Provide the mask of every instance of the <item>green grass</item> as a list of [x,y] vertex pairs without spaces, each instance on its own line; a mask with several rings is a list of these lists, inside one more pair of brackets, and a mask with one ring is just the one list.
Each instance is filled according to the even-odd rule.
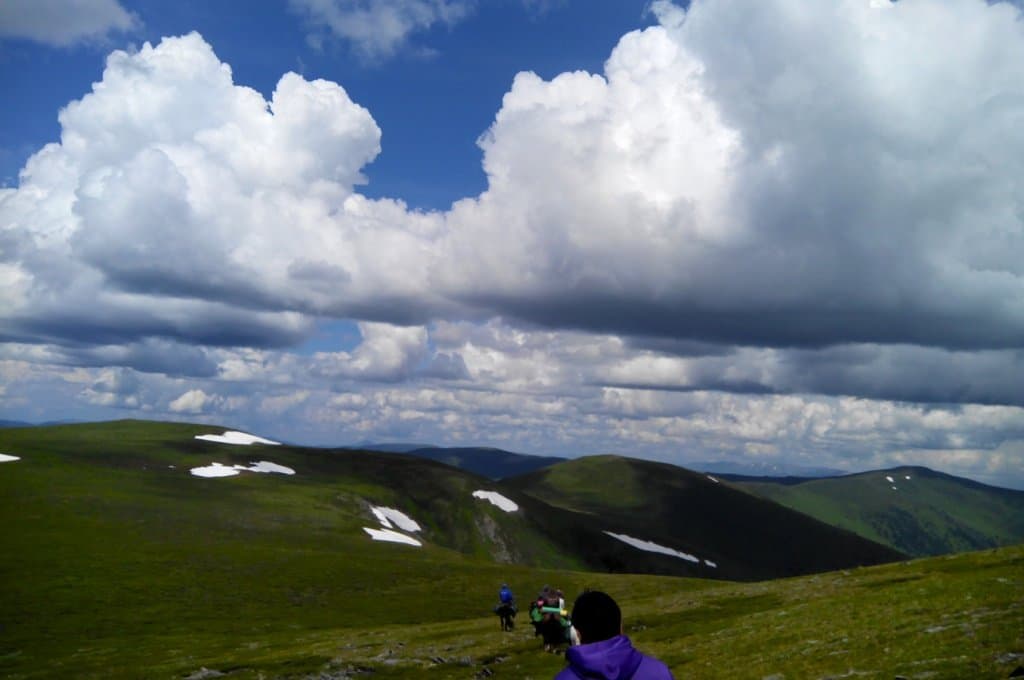
[[[233,679],[339,677],[361,670],[376,678],[472,678],[485,668],[501,678],[550,678],[562,667],[562,657],[543,653],[524,620],[512,634],[502,634],[491,611],[500,582],[508,581],[523,601],[545,583],[562,587],[571,598],[585,587],[605,589],[619,600],[635,644],[665,660],[680,678],[834,677],[856,671],[867,677],[1005,678],[1024,656],[1024,547],[767,582],[745,584],[497,564],[484,556],[485,542],[466,528],[491,506],[456,500],[477,480],[425,463],[395,488],[384,483],[404,459],[369,464],[354,457],[329,458],[300,449],[220,449],[190,440],[210,428],[117,422],[107,425],[0,431],[0,451],[24,458],[0,467],[0,678],[183,678],[205,667]],[[366,501],[397,504],[431,527],[423,549],[371,542],[360,529],[369,525]],[[208,480],[189,477],[187,467],[216,460],[242,463],[263,458],[297,468],[297,476],[252,475]],[[500,531],[529,538],[529,527],[494,513]]]
[[531,474],[529,478],[538,480],[532,491],[552,504],[572,510],[583,512],[593,512],[599,509],[632,510],[642,509],[645,503],[645,491],[632,464],[626,459],[616,456],[605,455],[587,457],[573,460],[571,464],[557,464]]
[[[382,623],[367,610],[364,598],[334,612],[335,621],[325,624],[310,602],[268,612],[243,590],[201,616],[188,616],[184,602],[162,602],[162,616],[184,618],[188,625],[138,626],[148,618],[141,612],[118,609],[107,612],[122,628],[102,633],[90,628],[57,631],[33,643],[8,639],[0,651],[0,671],[7,677],[182,677],[203,667],[228,672],[231,678],[296,677],[361,668],[380,678],[466,678],[487,667],[498,678],[548,678],[562,666],[561,658],[543,653],[525,625],[510,634],[499,633],[495,617],[485,614],[497,578],[509,578],[522,593],[536,583],[559,582],[572,593],[587,585],[612,592],[623,605],[627,632],[640,648],[663,659],[679,677],[718,678],[781,676],[792,678],[840,677],[855,672],[865,677],[1002,678],[1024,658],[1024,623],[1023,598],[1024,549],[1016,548],[758,584],[714,584],[659,577],[542,572],[454,562],[445,565],[446,581],[431,586],[419,580],[385,587],[382,581],[401,581],[397,560],[378,579],[378,609],[401,623]],[[473,610],[467,615],[459,599]]]
[[[834,478],[808,481],[793,485],[768,482],[736,482],[737,486],[834,525],[842,527],[913,556],[935,555],[1016,544],[1024,541],[1024,492],[989,487],[921,468],[901,468]],[[895,485],[887,481],[886,476],[894,477]]]

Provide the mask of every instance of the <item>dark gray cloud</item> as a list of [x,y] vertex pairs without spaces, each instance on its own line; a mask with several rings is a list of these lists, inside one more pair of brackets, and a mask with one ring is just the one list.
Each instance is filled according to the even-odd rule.
[[746,349],[722,356],[695,356],[665,352],[640,354],[628,359],[620,369],[613,364],[595,372],[593,384],[640,389],[658,389],[687,392],[710,390],[750,394],[816,394],[931,404],[982,404],[1024,406],[1024,391],[1020,386],[1020,376],[1024,374],[1024,350],[956,351],[910,346],[844,345],[820,349]]
[[[785,304],[763,304],[753,296],[732,303],[724,301],[714,304],[711,299],[652,301],[582,289],[574,294],[553,295],[529,301],[516,296],[466,294],[464,302],[489,308],[495,313],[545,327],[639,336],[637,346],[670,348],[674,342],[683,344],[685,353],[721,353],[736,345],[787,348],[817,348],[850,343],[905,344],[952,349],[1001,349],[1024,347],[1024,319],[1005,318],[992,310],[993,304],[934,310],[923,307],[870,308],[851,299],[829,304],[828,300],[804,299]],[[808,282],[807,298],[822,291]]]
[[218,371],[218,363],[204,348],[150,339],[141,342],[129,344],[65,348],[63,352],[69,365],[92,367],[117,366],[129,368],[135,371],[146,373],[156,373],[193,378],[210,378],[216,376]]
[[124,9],[118,0],[5,0],[0,6],[0,38],[21,38],[56,46],[67,46],[84,41],[101,39],[110,32],[132,30],[139,25],[138,17]]
[[26,318],[15,317],[7,320],[3,335],[20,342],[50,343],[69,346],[130,344],[144,339],[159,338],[183,343],[209,346],[288,347],[301,342],[311,330],[311,324],[299,316],[285,319],[269,314],[245,314],[229,308],[184,305],[174,316],[158,315],[147,310],[107,308],[99,305],[95,308],[63,309],[52,314]]

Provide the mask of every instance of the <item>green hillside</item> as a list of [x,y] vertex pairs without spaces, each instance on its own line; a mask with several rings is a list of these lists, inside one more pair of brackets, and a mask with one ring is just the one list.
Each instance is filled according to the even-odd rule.
[[613,456],[594,456],[569,461],[505,481],[521,491],[559,507],[600,517],[607,530],[670,548],[700,558],[687,575],[739,579],[760,579],[803,574],[855,565],[877,564],[902,558],[899,552],[717,481],[713,477],[666,464]]
[[911,555],[924,556],[976,550],[1024,542],[1024,492],[993,487],[919,467],[901,467],[834,478],[790,481],[765,478],[754,480],[732,480],[737,486],[834,525],[842,527]]
[[[580,557],[529,520],[541,502],[502,486],[502,493],[522,502],[523,512],[509,515],[469,495],[481,479],[423,459],[266,446],[241,447],[197,441],[193,435],[220,431],[206,426],[122,422],[0,431],[0,453],[21,457],[0,467],[0,678],[180,678],[287,678],[552,677],[563,661],[542,651],[526,625],[502,635],[491,610],[499,583],[509,581],[523,600],[543,584],[560,585],[571,597],[587,586],[608,590],[624,605],[628,630],[639,646],[664,658],[681,677],[822,677],[852,670],[937,677],[1005,677],[1024,652],[1022,617],[1024,548],[761,583],[735,584],[717,581],[579,571]],[[369,502],[402,509],[422,525],[423,548],[371,541],[362,528],[375,526]],[[261,459],[292,467],[295,476],[246,472],[234,477],[206,479],[189,475],[188,468],[216,463],[246,465]],[[517,558],[546,568],[497,563],[514,550]],[[569,527],[576,514],[547,514]]]

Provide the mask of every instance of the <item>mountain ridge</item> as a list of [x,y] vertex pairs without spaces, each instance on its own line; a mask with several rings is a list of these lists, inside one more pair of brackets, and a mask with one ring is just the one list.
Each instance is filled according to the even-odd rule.
[[398,443],[375,444],[370,447],[351,447],[355,449],[391,453],[400,453],[433,460],[495,480],[522,474],[567,460],[566,458],[518,453],[494,447],[447,447]]
[[922,557],[1004,546],[1024,541],[1024,492],[990,485],[919,466],[898,466],[891,468],[868,471],[829,478],[757,478],[721,475],[732,484],[834,525],[842,527],[911,555]]
[[726,579],[770,578],[772,574],[795,575],[809,571],[826,571],[841,563],[875,564],[904,558],[903,553],[780,505],[718,481],[711,476],[668,464],[610,455],[578,458],[504,481],[518,490],[560,507],[586,513],[596,513],[617,532],[714,563]]

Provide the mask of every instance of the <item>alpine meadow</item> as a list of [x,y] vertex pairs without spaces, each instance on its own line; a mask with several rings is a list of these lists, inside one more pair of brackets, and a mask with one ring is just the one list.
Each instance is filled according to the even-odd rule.
[[964,680],[1024,677],[1024,2],[1014,0],[0,0],[0,622],[0,679],[306,680],[407,679],[614,680]]

